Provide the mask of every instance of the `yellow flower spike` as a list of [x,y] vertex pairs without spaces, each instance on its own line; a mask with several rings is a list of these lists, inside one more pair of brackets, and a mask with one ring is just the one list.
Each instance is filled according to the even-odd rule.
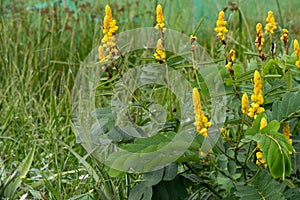
[[295,39],[294,42],[294,53],[296,57],[300,57],[300,50],[299,43],[297,39]]
[[294,42],[294,54],[297,58],[298,59],[295,64],[299,69],[300,67],[300,50],[299,43],[297,39],[295,39]]
[[164,61],[166,57],[166,55],[164,51],[163,50],[163,43],[162,39],[158,39],[157,44],[156,52],[154,53],[154,57],[159,60]]
[[264,41],[262,29],[262,24],[260,23],[259,22],[256,26],[256,37],[255,44],[257,48],[259,53],[259,57],[263,60],[265,59],[264,52],[263,54],[262,47],[264,43]]
[[229,63],[225,65],[225,68],[228,70],[230,70],[232,65],[233,65],[232,62],[229,62]]
[[261,105],[264,103],[264,99],[261,93],[260,92],[257,96],[257,102],[260,106]]
[[208,118],[205,116],[202,108],[200,96],[199,92],[197,88],[194,88],[193,91],[192,95],[193,103],[194,107],[195,121],[194,125],[196,126],[197,132],[206,137],[208,133],[208,128],[211,126],[211,122],[208,122]]
[[257,113],[258,114],[262,113],[266,110],[262,107],[258,107],[256,111]]
[[[108,6],[110,5],[106,5],[105,10],[105,16],[103,22],[103,33],[104,35],[101,41],[103,45],[100,47],[99,45],[98,52],[98,57],[100,60],[100,62],[108,61],[106,60],[109,59],[119,54],[119,51],[115,42],[115,36],[117,29],[118,31],[118,27],[116,24],[116,20],[113,20],[112,16],[112,12],[110,7]],[[106,57],[102,57],[105,55],[105,51],[107,56]]]
[[262,117],[261,121],[260,122],[260,130],[261,130],[265,127],[267,126],[267,121],[265,117]]
[[100,61],[101,62],[105,62],[106,60],[106,59],[103,46],[100,45],[98,49],[98,57]]
[[257,36],[255,42],[256,47],[258,48],[262,46],[264,42],[263,34],[262,29],[262,24],[260,23],[259,22],[256,26],[256,32]]
[[251,99],[252,101],[251,106],[248,110],[248,116],[252,118],[253,116],[255,120],[258,113],[259,114],[265,111],[265,110],[263,107],[259,107],[264,103],[264,99],[262,93],[262,83],[260,75],[260,73],[256,70],[254,73],[254,85],[253,94],[251,95]]
[[158,39],[157,44],[157,49],[163,49],[163,44],[162,39]]
[[226,26],[227,23],[224,19],[224,11],[220,11],[218,15],[218,19],[216,23],[216,26],[219,27]]
[[289,40],[288,35],[289,31],[286,29],[282,29],[282,36],[280,37],[280,41],[281,40],[286,43],[287,41],[288,43],[288,38]]
[[109,19],[110,18],[111,21],[112,19],[112,14],[111,9],[109,5],[106,5],[105,9],[106,15]]
[[260,151],[256,153],[256,159],[257,157],[256,163],[258,166],[262,165],[266,167],[267,165],[265,161],[263,159],[263,153]]
[[233,62],[234,62],[235,58],[235,50],[231,49],[229,53],[230,57],[230,61]]
[[289,142],[291,145],[292,143],[292,139],[290,137],[290,127],[289,123],[285,123],[287,124],[284,124],[283,131],[283,133]]
[[266,23],[265,31],[267,35],[269,31],[272,35],[274,32],[275,29],[276,31],[277,27],[274,16],[273,17],[273,12],[271,11],[268,12],[268,17],[266,19],[267,25]]
[[254,91],[253,89],[254,95],[255,95],[257,96],[262,93],[262,86],[261,82],[260,73],[256,70],[254,73]]
[[248,113],[248,104],[249,106],[248,96],[245,92],[242,97],[241,103],[242,105],[242,113],[245,115],[249,114]]
[[226,44],[225,39],[225,35],[228,31],[228,29],[226,27],[227,22],[224,19],[224,11],[220,11],[218,15],[218,20],[216,22],[216,26],[214,30],[217,34],[218,38],[221,40],[224,45]]
[[230,61],[226,64],[225,68],[226,66],[226,68],[229,72],[232,71],[232,72],[234,71],[230,68],[233,66],[233,63],[235,59],[235,50],[231,49],[229,53],[230,60],[229,58]]
[[162,31],[163,32],[167,31],[166,30],[164,22],[164,17],[162,7],[160,4],[158,4],[156,10],[156,18],[157,26],[156,24],[155,28]]

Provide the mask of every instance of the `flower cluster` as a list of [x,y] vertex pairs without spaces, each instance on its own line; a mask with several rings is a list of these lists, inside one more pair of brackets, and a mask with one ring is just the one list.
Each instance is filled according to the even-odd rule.
[[156,52],[154,53],[154,57],[159,60],[164,61],[166,57],[166,55],[164,51],[163,50],[163,43],[162,39],[158,39],[157,43]]
[[164,17],[162,9],[162,6],[159,4],[158,3],[156,10],[156,18],[157,26],[156,24],[155,28],[162,31],[163,32],[167,31],[166,30],[164,22]]
[[256,26],[256,37],[255,44],[257,48],[259,53],[259,57],[263,60],[265,59],[264,52],[263,54],[262,47],[264,43],[264,40],[262,28],[262,24],[260,23],[259,22]]
[[227,22],[224,19],[224,11],[220,11],[218,15],[218,20],[216,22],[216,28],[214,30],[217,34],[217,35],[224,45],[226,44],[225,40],[225,36],[224,36],[228,31],[228,29],[226,27]]
[[283,131],[283,133],[289,142],[291,145],[292,143],[292,139],[290,137],[290,127],[289,123],[285,123],[287,124],[284,124]]
[[275,29],[276,31],[277,27],[274,16],[273,17],[273,12],[271,11],[268,12],[268,17],[266,19],[267,25],[266,23],[265,31],[267,35],[269,31],[272,35],[274,32]]
[[[257,143],[257,149],[259,150],[256,154],[256,163],[258,166],[263,165],[264,165],[266,168],[267,164],[263,159],[263,153],[260,149],[260,143]],[[264,117],[261,119],[260,126],[260,130],[261,130],[265,127],[267,126],[267,121]]]
[[207,117],[204,114],[201,103],[200,96],[199,92],[197,88],[194,88],[193,91],[192,97],[194,106],[195,120],[194,124],[197,128],[197,132],[206,137],[208,133],[208,129],[211,125],[211,122],[209,122]]
[[242,105],[242,113],[245,115],[249,114],[248,113],[248,104],[249,106],[248,96],[245,92],[242,97],[241,103]]
[[235,58],[235,50],[231,49],[229,53],[230,59],[227,65],[225,66],[227,70],[231,69],[231,68],[233,65]]
[[260,73],[256,70],[254,74],[254,85],[253,94],[251,95],[251,99],[252,101],[251,106],[248,110],[248,116],[255,119],[257,115],[265,111],[266,110],[262,107],[260,106],[264,103],[264,99],[262,93],[262,83],[260,75]]
[[157,26],[156,24],[155,28],[161,31],[161,38],[157,40],[156,50],[153,56],[158,60],[159,60],[160,63],[165,62],[166,55],[164,51],[163,52],[164,42],[164,34],[163,34],[166,30],[164,22],[164,18],[163,14],[162,7],[161,5],[158,5],[156,9],[156,16]]
[[98,57],[101,63],[102,62],[106,62],[107,60],[105,56],[105,52],[103,47],[101,44],[98,49]]
[[297,60],[295,64],[299,69],[300,67],[300,50],[299,43],[297,39],[295,39],[294,42],[294,54],[297,58]]
[[289,31],[286,29],[282,29],[282,36],[280,37],[280,41],[281,39],[284,43],[284,46],[287,53],[288,51],[288,44],[287,43],[289,39],[288,35]]
[[[101,41],[103,45],[98,47],[98,56],[101,62],[107,61],[107,59],[111,58],[117,55],[118,55],[119,52],[115,42],[115,36],[117,29],[118,31],[118,27],[116,24],[116,20],[113,20],[112,15],[111,9],[107,4],[105,10],[106,14],[104,18],[103,25],[103,33],[104,35]],[[105,57],[105,53],[106,51],[108,55],[106,56]]]
[[259,150],[256,154],[256,160],[257,158],[256,163],[258,166],[263,165],[265,168],[267,165],[267,164],[263,159],[263,153],[260,151]]

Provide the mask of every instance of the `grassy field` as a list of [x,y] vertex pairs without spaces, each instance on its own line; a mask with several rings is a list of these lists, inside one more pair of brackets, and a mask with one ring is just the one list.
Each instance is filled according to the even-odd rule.
[[[137,1],[74,1],[71,5],[64,1],[53,4],[40,4],[40,1],[22,1],[1,1],[0,6],[0,87],[0,198],[17,199],[28,192],[28,199],[102,199],[106,197],[125,199],[128,194],[127,182],[129,178],[125,176],[120,179],[111,178],[102,170],[102,165],[90,157],[85,157],[86,152],[80,144],[76,143],[76,139],[71,127],[72,111],[72,91],[75,79],[81,64],[93,48],[99,46],[102,35],[102,21],[106,3],[110,3],[115,18],[118,22],[119,32],[140,27],[151,27],[155,25],[155,8],[158,2],[164,6],[167,26],[180,32],[190,35],[200,20],[204,19],[203,27],[197,34],[199,41],[207,50],[214,59],[218,58],[216,51],[216,39],[213,28],[218,12],[218,5],[224,7],[225,3],[203,5],[210,13],[197,14],[200,3],[196,1],[165,0],[161,2],[151,1],[145,3]],[[247,35],[247,31],[241,32],[236,31],[228,37],[238,37],[236,42],[249,47],[249,41],[255,41],[255,32],[254,27],[259,19],[264,19],[269,8],[264,7],[264,11],[254,7],[256,17],[246,8],[250,5],[245,3],[244,7],[245,15],[249,20],[248,24],[251,29],[251,35]],[[280,23],[291,30],[291,39],[299,35],[299,20],[297,15],[292,15],[293,8],[290,4],[281,6],[282,17]],[[232,22],[235,16],[232,11],[229,16],[230,30],[239,26],[238,22]],[[278,8],[275,3],[271,7],[277,11]],[[24,176],[20,180],[19,173]],[[248,29],[243,24],[243,30]],[[13,181],[16,185],[10,184]]]

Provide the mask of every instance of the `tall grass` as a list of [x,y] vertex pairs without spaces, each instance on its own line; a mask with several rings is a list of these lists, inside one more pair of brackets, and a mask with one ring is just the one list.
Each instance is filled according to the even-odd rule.
[[[92,193],[105,197],[125,196],[129,178],[124,176],[124,180],[109,179],[102,169],[97,168],[93,160],[88,157],[86,163],[81,160],[86,153],[84,149],[76,143],[76,139],[70,127],[72,112],[71,106],[72,102],[71,95],[74,80],[81,63],[89,53],[91,49],[99,44],[101,32],[101,22],[104,15],[104,6],[108,1],[98,1],[92,4],[87,2],[74,1],[80,12],[70,10],[66,5],[57,4],[39,9],[31,7],[37,1],[1,1],[0,28],[0,176],[0,186],[13,174],[36,144],[33,161],[30,167],[29,174],[23,179],[22,184],[13,198],[19,197],[27,192],[33,197],[37,198],[60,199],[65,199]],[[109,1],[121,31],[138,27],[154,26],[155,21],[155,1],[144,3],[137,1]],[[169,26],[190,35],[193,29],[193,24],[182,23],[182,21],[188,22],[192,15],[188,15],[186,10],[172,18],[174,11],[179,11],[176,7],[178,0],[161,2],[168,10]],[[208,44],[212,43],[212,38],[208,36],[199,41]],[[99,180],[92,174],[99,173]],[[99,170],[93,173],[91,168]],[[81,178],[89,173],[88,178]],[[188,1],[191,7],[192,1]]]
[[[58,199],[86,193],[92,188],[93,179],[88,177],[87,184],[78,178],[87,173],[77,159],[57,141],[64,141],[77,152],[84,155],[84,152],[80,145],[76,145],[76,140],[70,128],[71,110],[71,91],[74,78],[81,62],[89,52],[90,48],[97,42],[100,25],[93,20],[89,20],[85,12],[78,18],[72,12],[61,6],[56,6],[35,10],[26,9],[25,2],[10,2],[9,7],[3,8],[5,12],[1,15],[0,30],[1,51],[0,62],[0,81],[1,85],[0,90],[1,95],[0,102],[1,115],[0,144],[1,159],[0,165],[5,166],[5,170],[1,175],[3,179],[13,173],[35,144],[37,145],[34,157],[28,177],[23,183],[19,194],[25,193],[30,190],[32,195],[37,190],[46,196]],[[41,184],[35,184],[36,179],[45,179]]]

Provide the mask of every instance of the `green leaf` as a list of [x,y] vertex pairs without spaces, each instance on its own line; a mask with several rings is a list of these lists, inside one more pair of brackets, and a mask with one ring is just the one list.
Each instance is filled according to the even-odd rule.
[[115,122],[114,118],[112,114],[111,108],[96,108],[91,114],[93,117],[97,119],[100,125],[103,132],[106,133],[114,127]]
[[292,118],[294,113],[300,112],[300,100],[299,102],[300,96],[300,92],[288,92],[286,93],[285,93],[281,101],[277,101],[273,103],[272,107],[272,111],[267,113],[268,115],[268,119],[272,120],[276,120],[281,121],[288,118]]
[[230,194],[231,191],[234,186],[233,181],[231,179],[224,176],[220,174],[219,175],[217,178],[217,182],[219,186],[220,184],[220,188],[225,190],[227,194]]
[[128,200],[151,200],[152,196],[152,188],[147,186],[143,183],[141,183],[137,185],[132,188],[130,192]]
[[169,181],[173,180],[176,176],[177,175],[178,165],[175,163],[171,163],[171,164],[165,167],[164,170],[163,180],[165,181]]
[[36,146],[35,143],[33,147],[27,156],[22,162],[19,166],[17,170],[19,174],[19,176],[5,188],[4,193],[5,196],[8,197],[13,197],[13,196],[16,192],[16,191],[21,184],[22,180],[22,177],[25,177],[29,171],[30,168],[34,157],[34,154]]
[[143,175],[143,177],[145,181],[145,185],[150,187],[151,186],[158,184],[163,178],[164,170],[164,168],[161,168],[161,169],[154,171],[148,172]]
[[261,118],[264,117],[266,118],[266,115],[264,114],[259,114],[254,121],[253,125],[252,127],[247,129],[245,133],[245,135],[255,135],[260,132],[260,126]]
[[181,176],[185,178],[186,179],[187,179],[193,183],[205,183],[205,182],[202,178],[195,174],[182,174]]
[[[118,170],[123,171],[127,171],[130,169],[137,171],[142,171],[146,170],[146,171],[155,169],[155,166],[160,166],[162,157],[152,157],[154,156],[153,152],[155,152],[159,149],[166,145],[170,144],[176,133],[172,132],[167,132],[169,133],[163,134],[159,133],[151,137],[145,138],[138,138],[132,143],[125,144],[121,145],[119,151],[110,154],[106,161],[106,165]],[[146,166],[145,163],[149,163],[150,166]],[[164,156],[162,153],[160,156]],[[149,155],[151,157],[146,157]]]
[[236,196],[240,197],[241,200],[270,200],[274,199],[279,200],[284,200],[284,197],[280,190],[280,184],[273,179],[267,171],[268,170],[263,170],[249,183],[246,185],[240,185],[243,183],[239,182],[236,186]]
[[86,169],[89,174],[93,177],[95,182],[98,182],[99,181],[99,177],[94,169],[84,158],[85,157],[83,157],[76,152],[73,148],[62,141],[58,140],[58,142],[74,155],[77,159]]
[[290,175],[292,169],[291,160],[289,153],[289,152],[293,152],[293,148],[284,135],[275,131],[270,131],[266,132],[264,129],[264,131],[261,138],[261,147],[263,154],[263,158],[266,162],[269,168],[271,173],[274,178],[280,178],[284,179],[285,177]]
[[[268,75],[272,74],[277,75],[281,75],[281,76],[283,75],[283,71],[280,67],[280,64],[278,60],[270,59],[266,64],[264,67],[263,74]],[[266,77],[265,75],[264,77]]]
[[239,64],[234,64],[232,67],[233,71],[234,69],[234,74],[235,78],[236,78],[242,74],[243,74],[245,70],[244,71],[244,66]]
[[170,181],[163,181],[153,187],[153,200],[170,199],[184,199],[187,197],[187,193],[185,185],[183,183],[183,177],[179,176],[176,176],[174,180]]
[[251,186],[240,185],[236,185],[236,190],[237,190],[236,194],[239,198],[240,196],[240,200],[255,200],[262,199],[259,193],[256,189]]
[[280,127],[280,123],[276,120],[272,120],[274,121],[269,122],[266,127],[265,127],[261,130],[262,134],[264,134],[270,132],[276,132],[278,131]]

